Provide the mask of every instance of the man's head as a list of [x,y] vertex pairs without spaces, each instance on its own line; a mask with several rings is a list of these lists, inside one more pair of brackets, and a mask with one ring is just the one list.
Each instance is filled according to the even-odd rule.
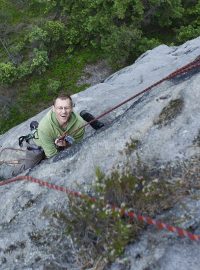
[[56,116],[57,119],[59,123],[62,127],[66,125],[71,115],[73,108],[73,103],[71,97],[69,95],[61,94],[54,100],[53,107],[53,111],[55,112]]

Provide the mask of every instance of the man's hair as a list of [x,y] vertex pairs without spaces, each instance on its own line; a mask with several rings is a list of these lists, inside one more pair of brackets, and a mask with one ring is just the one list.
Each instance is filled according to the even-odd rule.
[[64,93],[60,93],[53,101],[53,103],[54,107],[57,99],[65,100],[69,99],[72,107],[73,107],[73,103],[72,99],[70,95]]

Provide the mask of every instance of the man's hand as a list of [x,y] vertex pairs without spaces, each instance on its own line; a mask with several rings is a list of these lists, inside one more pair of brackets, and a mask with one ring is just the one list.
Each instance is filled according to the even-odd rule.
[[65,147],[69,146],[67,142],[66,143],[65,139],[63,139],[57,138],[55,141],[56,146],[61,147]]
[[74,138],[72,136],[66,135],[65,137],[61,136],[56,139],[55,142],[56,146],[64,148],[70,147],[73,143],[74,142]]

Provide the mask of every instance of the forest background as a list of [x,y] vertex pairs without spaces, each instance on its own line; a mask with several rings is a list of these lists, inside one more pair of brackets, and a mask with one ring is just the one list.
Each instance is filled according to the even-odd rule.
[[175,46],[200,35],[200,0],[75,0],[0,0],[0,134],[27,119],[51,105],[52,100],[63,88],[69,94],[73,94],[83,90],[89,86],[88,84],[81,85],[77,84],[87,64],[96,63],[101,60],[105,60],[114,72],[132,63],[144,52],[161,44]]

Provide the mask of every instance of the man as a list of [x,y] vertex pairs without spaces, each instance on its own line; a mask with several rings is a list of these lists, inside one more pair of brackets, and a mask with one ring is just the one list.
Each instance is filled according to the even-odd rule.
[[72,136],[75,142],[79,142],[83,138],[84,134],[84,128],[80,128],[85,124],[85,122],[82,117],[73,111],[73,103],[71,97],[63,94],[58,96],[55,100],[52,108],[43,118],[40,122],[37,131],[35,135],[34,143],[38,146],[42,147],[46,157],[49,158],[57,154],[60,150],[69,146],[69,143],[64,138],[60,139],[64,132],[68,135]]
[[[29,140],[27,144],[26,158],[19,168],[16,167],[12,174],[14,176],[20,173],[29,168],[33,167],[46,157],[49,158],[57,154],[59,151],[71,146],[72,141],[76,143],[83,139],[85,128],[82,126],[86,123],[84,120],[88,122],[95,119],[92,115],[86,111],[82,111],[80,115],[73,111],[73,103],[71,98],[69,95],[61,94],[54,100],[52,108],[42,119],[34,135],[34,139]],[[101,122],[96,120],[90,125],[96,130],[105,125]],[[64,132],[67,136],[62,136]]]

